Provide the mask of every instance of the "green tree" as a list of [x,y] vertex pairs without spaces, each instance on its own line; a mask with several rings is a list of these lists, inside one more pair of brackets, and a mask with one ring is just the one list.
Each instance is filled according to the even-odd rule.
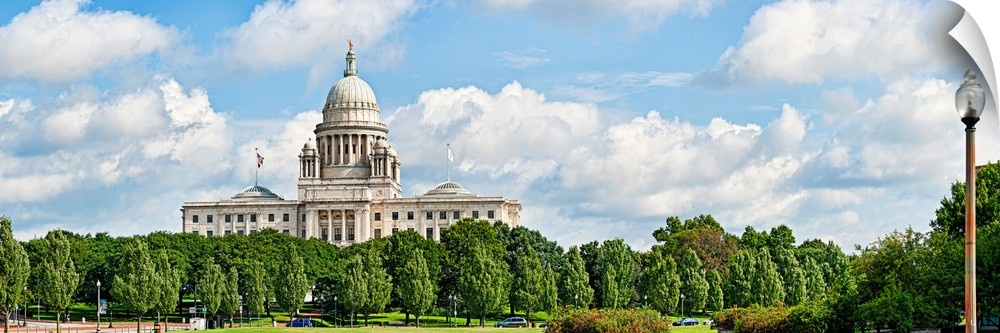
[[0,262],[0,309],[4,316],[4,332],[9,332],[10,315],[25,298],[24,292],[31,269],[27,253],[21,243],[12,237],[12,221],[6,216],[0,216],[0,258],[4,258]]
[[121,266],[113,281],[111,289],[111,295],[118,303],[124,305],[128,310],[137,313],[137,332],[140,331],[142,315],[157,306],[158,298],[163,291],[157,277],[157,272],[146,244],[142,239],[134,238],[124,244],[120,258]]
[[346,311],[351,314],[350,325],[353,327],[355,320],[356,313],[365,307],[368,297],[368,286],[367,279],[360,254],[355,254],[347,259],[345,265],[345,272],[343,278],[338,285],[339,304]]
[[[792,306],[797,305],[806,300],[807,292],[807,280],[804,272],[799,262],[788,247],[777,247],[775,251],[774,261],[779,274],[781,276],[785,291],[784,304]],[[774,228],[771,233],[774,234]]]
[[517,269],[514,271],[512,283],[511,302],[520,308],[525,310],[529,322],[533,310],[540,306],[540,298],[544,292],[543,275],[542,267],[537,253],[532,247],[528,246],[519,250]]
[[[437,283],[441,280],[442,274],[441,260],[444,254],[443,247],[433,240],[422,236],[412,230],[402,230],[398,233],[394,233],[387,239],[388,243],[385,253],[384,265],[393,281],[402,281],[400,274],[402,268],[412,260],[412,254],[415,249],[420,249],[423,254],[428,271],[429,279],[433,282],[432,291],[436,301],[439,288]],[[400,307],[406,316],[404,323],[408,325],[410,312],[402,305],[399,284],[397,283],[388,307]],[[440,299],[446,300],[448,294]],[[446,306],[448,304],[440,304]]]
[[705,273],[700,260],[695,252],[689,249],[684,254],[678,264],[678,273],[681,283],[681,294],[684,295],[684,300],[688,306],[684,309],[691,311],[696,309],[700,309],[704,312],[706,302],[708,295],[708,283],[705,277]]
[[164,250],[159,250],[153,260],[153,265],[156,273],[155,290],[158,291],[154,299],[155,303],[153,308],[161,313],[168,315],[176,309],[178,301],[178,296],[180,292],[180,272],[171,264],[168,253]]
[[601,264],[602,280],[603,307],[608,308],[620,308],[627,305],[632,296],[633,260],[632,251],[629,246],[625,244],[623,239],[616,238],[612,240],[606,240],[602,245],[599,254]]
[[593,290],[590,286],[589,276],[586,269],[578,247],[572,245],[565,255],[566,264],[560,274],[559,283],[559,297],[562,304],[571,304],[575,306],[581,306],[585,308],[593,301]]
[[813,258],[809,257],[805,257],[803,266],[804,274],[806,281],[806,297],[810,300],[820,300],[824,297],[826,289],[826,284],[824,279],[822,270]]
[[[47,253],[40,266],[40,273],[39,290],[44,291],[40,295],[42,304],[57,310],[57,314],[65,313],[71,304],[79,282],[79,275],[70,256],[70,244],[65,235],[61,230],[50,231],[46,236]],[[57,319],[57,332],[61,332],[61,328]]]
[[771,258],[770,252],[765,248],[760,250],[756,256],[754,263],[754,269],[752,279],[752,289],[753,300],[752,304],[758,304],[764,306],[772,306],[777,304],[783,300],[785,295],[785,291],[781,277],[777,272],[777,268]]
[[725,299],[729,306],[746,307],[754,303],[753,277],[756,275],[754,262],[756,262],[754,251],[749,249],[744,249],[737,252],[731,259],[728,266],[729,270],[729,276],[725,293]]
[[[1000,221],[1000,162],[985,165],[976,169],[976,199],[975,208],[977,229]],[[951,187],[951,196],[943,198],[940,206],[936,211],[936,218],[930,224],[934,231],[946,233],[950,238],[963,239],[965,234],[965,182],[954,182]]]
[[214,258],[209,257],[204,265],[205,269],[203,274],[199,280],[197,285],[199,297],[204,302],[205,311],[210,315],[214,316],[218,311],[221,305],[223,296],[225,292],[224,276],[220,265],[216,264]]
[[222,297],[219,308],[221,312],[229,317],[230,327],[234,325],[233,317],[240,308],[240,298],[238,288],[239,275],[235,266],[230,268],[229,271],[222,282]]
[[366,300],[361,310],[364,315],[365,324],[367,327],[369,314],[383,312],[389,301],[392,289],[392,279],[383,266],[381,258],[378,251],[372,248],[367,250],[362,257],[364,270],[367,281],[367,291]]
[[414,314],[416,321],[416,327],[420,326],[419,317],[430,309],[435,297],[434,292],[434,284],[430,277],[422,249],[416,248],[411,254],[411,260],[407,261],[399,272],[398,292],[405,312]]
[[544,311],[549,314],[552,314],[554,310],[558,307],[558,289],[556,281],[558,274],[550,267],[545,267],[542,269],[546,272],[543,275],[543,286],[539,302],[539,310]]
[[724,305],[723,282],[721,275],[717,270],[707,271],[706,279],[709,284],[708,296],[706,304],[707,310],[716,311],[723,309]]
[[274,294],[278,305],[291,315],[298,313],[298,310],[302,308],[305,296],[309,289],[309,284],[305,272],[305,265],[303,259],[299,254],[295,246],[291,246],[285,250],[288,255],[287,262],[281,265],[281,269],[276,278]]
[[492,251],[485,245],[471,244],[471,254],[464,257],[461,266],[461,272],[458,282],[460,295],[466,309],[479,318],[479,326],[485,326],[485,318],[488,313],[498,310],[501,304],[506,301],[510,282],[508,265],[503,261],[503,251]]
[[266,299],[266,272],[263,264],[258,261],[251,261],[247,263],[246,270],[243,271],[244,277],[244,288],[246,292],[246,297],[245,302],[251,314],[255,314],[259,315],[265,311],[264,306]]
[[[462,283],[460,281],[463,275],[469,275],[472,270],[463,266],[473,255],[476,246],[482,247],[483,258],[499,258],[504,269],[501,275],[494,277],[504,284],[490,286],[490,288],[499,288],[504,294],[501,299],[506,303],[509,292],[508,288],[510,268],[503,260],[505,253],[505,247],[499,236],[498,228],[483,220],[476,221],[470,218],[465,218],[448,228],[442,233],[441,242],[445,250],[445,256],[442,260],[442,277],[439,283],[439,300],[443,298],[447,303],[447,295],[453,294],[462,299],[457,305],[466,309],[466,326],[471,325],[472,309],[466,306],[472,302],[481,300],[470,300],[462,296],[478,297],[461,290]],[[489,263],[486,267],[492,267],[493,263]]]
[[662,251],[654,249],[643,255],[643,267],[640,280],[640,288],[642,288],[642,292],[647,298],[643,300],[649,303],[656,309],[668,314],[675,309],[679,299],[680,280],[677,274],[675,261],[668,255]]

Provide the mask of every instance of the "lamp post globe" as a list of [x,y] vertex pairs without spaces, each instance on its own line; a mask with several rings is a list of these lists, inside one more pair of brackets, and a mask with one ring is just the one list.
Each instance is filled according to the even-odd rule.
[[956,92],[955,100],[957,113],[966,127],[966,165],[965,232],[966,243],[965,248],[965,303],[966,333],[976,333],[978,323],[976,293],[976,217],[975,204],[976,200],[975,141],[975,125],[979,120],[985,106],[985,91],[976,80],[976,75],[971,69],[965,73],[963,83]]
[[963,122],[970,126],[975,124],[969,125],[966,119],[970,118],[977,122],[982,113],[985,106],[985,91],[976,80],[976,75],[972,70],[968,70],[965,74],[963,83],[956,92],[955,101],[956,105],[956,109]]

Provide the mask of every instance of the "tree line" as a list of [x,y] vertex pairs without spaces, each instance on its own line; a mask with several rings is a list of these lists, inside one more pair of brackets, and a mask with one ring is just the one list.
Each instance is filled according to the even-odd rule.
[[[561,306],[617,309],[647,307],[665,314],[705,313],[726,308],[807,306],[838,314],[821,331],[845,332],[878,326],[898,330],[951,325],[962,321],[964,184],[954,183],[950,196],[944,197],[928,232],[896,231],[848,255],[832,242],[813,239],[797,243],[792,230],[783,224],[760,232],[749,225],[740,235],[729,233],[709,214],[684,220],[672,215],[652,234],[657,244],[647,251],[636,251],[619,238],[564,248],[534,230],[467,218],[442,231],[440,244],[409,230],[340,249],[319,239],[302,239],[267,230],[244,236],[206,237],[193,234],[160,232],[130,237],[112,237],[107,234],[81,235],[54,229],[43,238],[20,242],[12,238],[9,218],[0,219],[0,277],[0,313],[9,315],[16,305],[32,299],[60,312],[74,302],[93,302],[97,292],[96,280],[104,281],[101,294],[126,308],[138,318],[152,310],[175,314],[182,298],[197,296],[207,313],[233,316],[243,303],[251,313],[269,315],[273,306],[293,314],[303,307],[306,293],[312,292],[317,307],[342,310],[353,318],[393,310],[412,315],[419,325],[420,316],[440,308],[465,316],[466,325],[484,325],[487,315],[550,312]],[[980,314],[996,314],[1000,301],[1000,257],[1000,165],[991,164],[979,169],[978,184],[979,239],[978,254]]]

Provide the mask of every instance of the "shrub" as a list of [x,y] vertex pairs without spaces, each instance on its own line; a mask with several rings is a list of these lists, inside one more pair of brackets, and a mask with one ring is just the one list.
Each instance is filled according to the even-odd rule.
[[817,301],[808,301],[792,308],[789,317],[789,324],[796,332],[809,333],[822,333],[827,332],[827,323],[831,318],[832,312],[829,307],[825,302]]
[[595,309],[591,310],[583,309],[563,308],[558,310],[555,317],[549,321],[549,325],[546,332],[551,333],[669,333],[670,323],[661,318],[657,312],[647,309],[634,310],[616,309]]

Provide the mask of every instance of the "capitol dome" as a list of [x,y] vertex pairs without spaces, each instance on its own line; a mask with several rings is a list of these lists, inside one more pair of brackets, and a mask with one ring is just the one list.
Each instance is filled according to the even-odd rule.
[[440,196],[444,195],[453,196],[474,196],[474,194],[463,187],[459,184],[451,181],[447,181],[438,185],[424,194],[426,196]]
[[231,198],[237,200],[282,200],[284,199],[274,193],[270,190],[265,187],[257,185],[249,187],[245,189],[240,193]]
[[348,51],[346,58],[347,63],[343,78],[338,81],[330,90],[323,110],[325,122],[336,121],[379,121],[380,110],[377,103],[375,95],[370,85],[358,76],[355,62],[356,58],[353,49]]

